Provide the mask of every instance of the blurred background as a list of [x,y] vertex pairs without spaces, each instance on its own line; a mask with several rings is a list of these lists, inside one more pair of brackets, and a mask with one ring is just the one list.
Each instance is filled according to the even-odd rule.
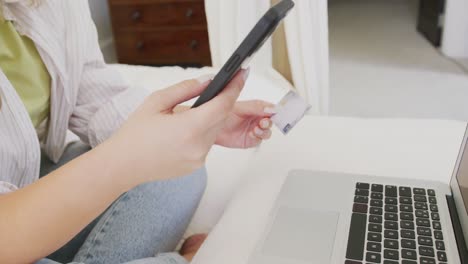
[[[297,6],[302,5],[309,14],[292,14],[300,18],[300,22],[286,24],[286,34],[283,27],[275,35],[271,51],[274,68],[296,87],[302,82],[306,88],[297,88],[313,105],[320,104],[320,109],[315,113],[324,114],[378,118],[426,118],[468,120],[468,15],[468,1],[454,0],[334,0],[324,1],[295,0]],[[224,44],[227,40],[213,30],[214,26],[227,27],[226,18],[216,18],[219,9],[226,14],[252,10],[253,1],[260,10],[252,16],[258,18],[263,10],[261,5],[267,0],[235,0],[223,2],[235,3],[239,9],[223,10],[220,3],[213,7],[215,0],[89,0],[93,16],[99,32],[101,48],[108,63],[115,63],[160,66],[176,65],[186,67],[220,66],[223,56],[218,56],[219,52],[229,54],[238,43]],[[292,55],[307,61],[314,61],[313,67],[306,67],[302,79],[318,79],[313,82],[303,82],[296,72],[298,67],[291,67]],[[309,47],[316,55],[306,54],[309,44],[303,44],[303,50],[291,47],[294,27],[299,28],[301,36],[309,38],[302,43],[314,43],[315,47]],[[236,25],[243,23],[242,16],[232,16],[230,23]],[[321,53],[326,59],[319,57]],[[326,34],[326,39],[320,34]]]

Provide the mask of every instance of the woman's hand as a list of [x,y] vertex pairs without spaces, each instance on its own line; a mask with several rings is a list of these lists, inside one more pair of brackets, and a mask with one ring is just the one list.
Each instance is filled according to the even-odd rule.
[[175,106],[199,95],[207,86],[209,82],[200,83],[200,81],[194,80],[186,81],[169,88],[154,93],[130,116],[128,120],[114,136],[102,144],[102,151],[106,152],[105,156],[110,169],[115,173],[117,179],[133,181],[137,184],[150,181],[173,178],[173,177],[185,175],[203,166],[207,155],[212,146],[217,140],[220,133],[226,125],[226,120],[230,118],[237,99],[243,87],[248,74],[246,71],[241,71],[236,76],[219,95],[209,102],[197,108],[181,112],[174,111]]
[[243,101],[245,102],[240,102],[235,105],[233,110],[226,120],[226,124],[218,136],[216,144],[227,147],[234,148],[249,148],[254,147],[271,137],[271,130],[272,123],[270,118],[274,113],[274,105],[263,101]]

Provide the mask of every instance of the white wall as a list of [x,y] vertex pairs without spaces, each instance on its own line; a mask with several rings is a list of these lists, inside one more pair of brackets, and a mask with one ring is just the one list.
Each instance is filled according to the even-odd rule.
[[448,0],[446,6],[445,20],[443,37],[442,38],[442,52],[446,55],[450,57],[463,58],[468,58],[468,0]]
[[112,63],[116,62],[116,58],[113,37],[111,24],[108,5],[106,0],[89,0],[90,9],[99,34],[100,44],[105,58],[108,63]]

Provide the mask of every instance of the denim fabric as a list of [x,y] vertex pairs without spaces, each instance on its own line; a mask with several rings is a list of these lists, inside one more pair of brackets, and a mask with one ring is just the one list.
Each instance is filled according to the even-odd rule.
[[[41,260],[35,264],[77,263],[92,264],[117,264],[121,263],[134,264],[177,264],[188,263],[178,253],[171,253],[181,239],[196,209],[206,187],[206,170],[203,168],[190,175],[172,180],[155,182],[141,185],[124,194],[116,201],[99,217],[66,245],[45,259]],[[57,165],[52,165],[46,160],[41,163],[41,173],[47,174],[65,163],[90,149],[79,142],[69,146],[63,158]]]

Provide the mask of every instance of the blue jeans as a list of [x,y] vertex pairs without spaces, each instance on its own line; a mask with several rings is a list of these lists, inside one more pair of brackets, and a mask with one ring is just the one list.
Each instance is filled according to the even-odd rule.
[[[99,217],[91,223],[67,244],[47,258],[39,261],[35,264],[81,263],[86,264],[117,264],[121,263],[134,264],[183,264],[188,262],[178,254],[173,252],[184,233],[198,205],[206,186],[206,170],[203,168],[190,175],[173,180],[154,182],[141,185],[124,194],[117,200]],[[81,143],[74,143],[68,147],[61,161],[55,165],[43,157],[41,164],[41,175],[45,175],[69,161],[88,151],[89,147]]]

